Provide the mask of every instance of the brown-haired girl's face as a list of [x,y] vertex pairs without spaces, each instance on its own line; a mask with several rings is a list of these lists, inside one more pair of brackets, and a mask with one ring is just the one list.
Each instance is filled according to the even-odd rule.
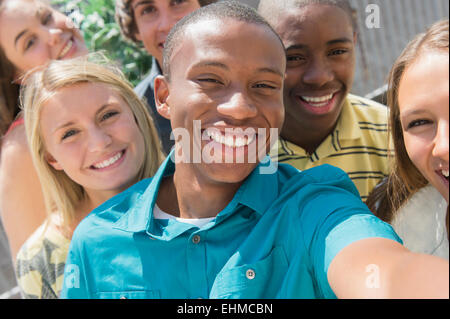
[[89,53],[79,31],[74,27],[69,18],[42,2],[34,0],[7,0],[3,2],[2,9],[0,13],[0,45],[6,56],[17,69],[17,76],[38,66],[45,64],[48,60],[57,59],[68,59]]
[[400,118],[406,149],[411,160],[424,177],[443,195],[447,202],[449,202],[449,83],[449,52],[430,51],[424,53],[405,70],[399,85],[398,99]]

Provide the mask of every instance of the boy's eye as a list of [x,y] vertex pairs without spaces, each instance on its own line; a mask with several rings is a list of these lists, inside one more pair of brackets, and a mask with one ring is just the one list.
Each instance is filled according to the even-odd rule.
[[215,84],[224,84],[218,80],[211,78],[199,78],[198,81],[201,82]]
[[348,50],[344,49],[335,49],[337,50],[332,50],[329,55],[331,56],[335,56],[342,55],[348,52]]
[[275,86],[263,83],[259,83],[253,86],[256,88],[271,89],[276,89],[276,87]]
[[306,59],[303,56],[299,55],[288,55],[287,57],[287,61],[290,62],[302,61]]
[[140,11],[140,15],[144,15],[149,14],[156,12],[156,8],[153,6],[146,6]]

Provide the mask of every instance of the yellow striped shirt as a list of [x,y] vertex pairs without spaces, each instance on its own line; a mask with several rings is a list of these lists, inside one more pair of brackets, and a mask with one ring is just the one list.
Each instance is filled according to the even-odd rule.
[[26,299],[54,299],[58,298],[63,284],[65,261],[67,257],[70,241],[61,234],[53,224],[48,225],[45,221],[28,239],[18,252],[16,263],[16,274],[22,297]]
[[314,153],[309,154],[302,148],[282,138],[278,140],[278,152],[274,154],[273,159],[283,163],[287,163],[302,171],[323,164],[329,164],[340,168],[346,172],[353,181],[360,193],[362,199],[366,200],[369,193],[388,173],[388,135],[387,130],[388,110],[386,106],[364,98],[349,94],[346,99],[336,126],[334,130],[319,146]]

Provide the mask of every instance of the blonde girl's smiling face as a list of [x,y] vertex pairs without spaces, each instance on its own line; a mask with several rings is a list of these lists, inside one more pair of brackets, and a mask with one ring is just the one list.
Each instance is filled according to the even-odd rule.
[[6,56],[16,68],[18,77],[23,73],[43,64],[50,60],[65,59],[71,58],[83,55],[89,53],[80,32],[75,28],[68,17],[52,8],[43,2],[32,0],[5,0],[2,5],[2,9],[0,13],[0,45]]
[[401,122],[406,149],[411,160],[422,174],[443,196],[449,203],[449,182],[448,178],[449,170],[449,56],[448,51],[432,51],[423,53],[405,71],[400,82],[398,99]]
[[81,83],[60,89],[42,106],[40,117],[41,134],[44,144],[48,163],[56,170],[62,170],[74,181],[85,188],[87,193],[100,192],[117,193],[122,191],[136,182],[140,169],[144,162],[145,148],[143,136],[135,120],[134,115],[125,100],[114,90],[104,84],[96,83]]

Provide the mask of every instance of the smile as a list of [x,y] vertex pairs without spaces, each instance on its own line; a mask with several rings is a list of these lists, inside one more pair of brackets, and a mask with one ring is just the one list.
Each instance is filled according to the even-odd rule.
[[63,59],[65,56],[70,50],[73,46],[73,40],[69,40],[65,46],[60,53],[58,57],[58,59]]
[[256,137],[256,133],[246,134],[237,134],[234,132],[231,133],[227,132],[224,133],[216,129],[206,129],[205,134],[212,140],[216,142],[224,145],[228,147],[235,148],[247,146],[254,141]]
[[441,172],[444,177],[448,180],[449,176],[449,169],[443,169]]
[[314,107],[322,107],[328,104],[332,99],[334,94],[330,94],[325,96],[319,97],[315,97],[301,96],[300,98]]
[[126,151],[122,151],[120,152],[108,159],[96,164],[93,164],[92,167],[96,169],[103,169],[108,167],[112,165],[118,161],[120,159],[121,159],[125,152]]

